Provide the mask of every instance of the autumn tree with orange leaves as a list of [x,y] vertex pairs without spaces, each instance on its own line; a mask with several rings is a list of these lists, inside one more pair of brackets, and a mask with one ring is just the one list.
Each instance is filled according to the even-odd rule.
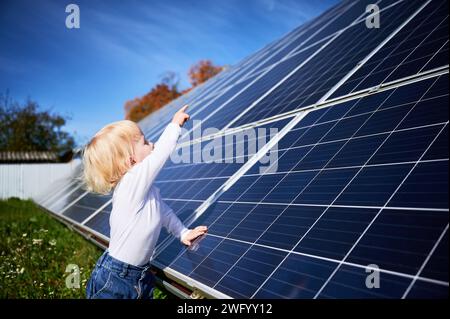
[[160,83],[155,86],[151,91],[142,97],[133,99],[126,102],[124,107],[125,111],[125,118],[137,122],[151,113],[157,110],[181,95],[186,93],[196,86],[206,81],[221,71],[223,67],[215,66],[208,60],[202,60],[191,67],[188,74],[192,87],[180,92],[178,90],[178,82],[176,76],[173,72],[167,72],[163,77]]
[[213,65],[211,61],[207,60],[202,60],[190,68],[189,73],[188,73],[192,87],[195,87],[200,84],[206,81],[217,74],[222,70],[222,67],[216,66]]

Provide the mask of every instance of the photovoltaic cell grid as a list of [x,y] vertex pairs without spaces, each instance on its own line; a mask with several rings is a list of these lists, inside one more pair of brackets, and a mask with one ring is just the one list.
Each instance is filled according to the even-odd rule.
[[371,87],[387,82],[393,81],[397,79],[447,65],[449,60],[448,45],[448,1],[432,1],[429,5],[424,8],[411,23],[407,25],[385,46],[360,69],[343,85],[336,91],[332,97],[342,96],[352,92]]
[[[241,132],[243,138],[238,140],[233,136],[227,139],[227,136],[193,144],[184,149],[181,147],[176,151],[181,157],[184,151],[189,155],[187,164],[182,163],[176,164],[172,161],[167,164],[160,173],[155,184],[159,189],[165,202],[170,206],[182,221],[186,221],[203,202],[224,184],[226,180],[232,176],[247,160],[271,138],[270,129],[277,133],[289,120],[282,120],[259,126],[258,129],[268,133],[265,137],[263,134],[253,136],[249,133],[254,129]],[[168,235],[164,229],[158,243],[162,243]],[[219,157],[202,158],[204,155],[217,155]],[[254,149],[249,149],[249,144],[255,145]],[[210,162],[213,158],[217,158],[219,161]],[[213,154],[218,150],[221,154]]]
[[[230,155],[231,163],[167,163],[155,183],[165,201],[183,221],[190,221],[204,201],[230,182],[230,177],[239,170],[247,169],[241,177],[208,206],[192,226],[206,224],[211,229],[194,250],[187,250],[165,232],[160,235],[154,264],[158,267],[177,271],[182,282],[186,276],[203,284],[211,291],[239,298],[383,298],[448,297],[448,32],[448,3],[436,0],[431,2],[415,1],[380,1],[381,29],[366,29],[365,22],[367,1],[345,1],[274,42],[143,120],[140,125],[147,138],[155,141],[178,108],[189,103],[191,118],[204,120],[202,127],[236,127],[314,105],[339,82],[339,86],[330,93],[327,100],[344,97],[350,93],[366,91],[334,104],[314,107],[270,150],[278,155],[275,172],[262,173],[260,162],[250,167],[243,166],[254,152],[236,164],[236,153]],[[49,195],[39,199],[40,205],[108,239],[111,196],[88,194],[74,178],[56,182]],[[380,289],[366,288],[367,268],[379,267],[381,280]],[[183,140],[195,155],[212,141],[187,142],[188,133]],[[286,119],[259,124],[259,128],[283,128],[296,114]],[[398,84],[376,90],[371,88],[399,80]],[[234,151],[241,146],[248,152],[248,143],[232,143]],[[417,77],[414,81],[401,83],[411,76]],[[192,121],[185,126],[189,131],[193,128]],[[403,23],[415,14],[410,23]],[[371,55],[365,63],[359,62]]]
[[[408,17],[417,9],[417,3],[405,1],[387,10],[383,16],[385,21],[383,27],[379,29],[368,29],[363,20],[339,34],[334,40],[330,39],[329,44],[324,47],[307,49],[313,51],[314,56],[304,51],[293,56],[281,64],[287,63],[292,59],[299,59],[304,62],[303,54],[310,60],[303,65],[299,62],[295,63],[297,70],[280,84],[275,90],[266,96],[254,107],[239,117],[240,118],[231,126],[235,127],[293,110],[305,106],[311,105],[315,103],[361,60],[378,45]],[[227,124],[243,111],[241,109],[251,105],[242,98],[242,103],[228,104],[204,122],[204,126],[223,127],[223,123]],[[263,79],[272,77],[277,71],[278,66],[271,71],[267,73]],[[360,14],[355,12],[353,20],[357,20]],[[250,94],[251,90],[243,92],[243,96]],[[294,71],[291,67],[290,72]]]
[[[278,173],[261,175],[251,169],[194,223],[209,225],[209,234],[201,241],[199,250],[184,250],[174,243],[155,259],[162,264],[233,297],[242,298],[302,298],[371,297],[400,298],[409,289],[408,297],[446,296],[448,289],[448,251],[443,247],[449,243],[438,239],[448,233],[448,149],[445,145],[448,135],[448,75],[419,82],[312,112],[279,142],[279,169]],[[383,285],[378,289],[369,290],[365,287],[366,267],[375,264],[380,268]],[[432,251],[436,242],[442,247]]]

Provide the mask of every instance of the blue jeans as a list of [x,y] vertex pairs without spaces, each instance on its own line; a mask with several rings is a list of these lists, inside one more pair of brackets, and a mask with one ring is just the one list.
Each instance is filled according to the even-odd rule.
[[153,293],[155,281],[154,275],[150,272],[150,263],[140,267],[122,262],[110,256],[107,249],[98,260],[96,265],[87,284],[86,291],[86,295],[88,299],[153,299]]

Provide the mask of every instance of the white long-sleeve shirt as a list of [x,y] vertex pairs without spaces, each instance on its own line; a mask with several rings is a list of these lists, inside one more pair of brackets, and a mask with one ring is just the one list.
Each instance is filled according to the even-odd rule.
[[149,262],[152,258],[153,252],[161,230],[162,225],[177,238],[181,239],[188,230],[168,206],[161,200],[159,189],[152,185],[156,177],[175,148],[181,129],[179,125],[170,122],[155,145],[153,151],[142,161],[134,165],[121,179],[114,190],[110,220],[110,232],[109,255],[121,261],[136,266],[140,266]]

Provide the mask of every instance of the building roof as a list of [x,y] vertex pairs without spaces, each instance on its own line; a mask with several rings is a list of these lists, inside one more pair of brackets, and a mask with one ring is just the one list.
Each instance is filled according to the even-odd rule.
[[0,151],[0,163],[34,163],[38,162],[43,163],[55,162],[59,162],[59,157],[56,152],[44,151]]

